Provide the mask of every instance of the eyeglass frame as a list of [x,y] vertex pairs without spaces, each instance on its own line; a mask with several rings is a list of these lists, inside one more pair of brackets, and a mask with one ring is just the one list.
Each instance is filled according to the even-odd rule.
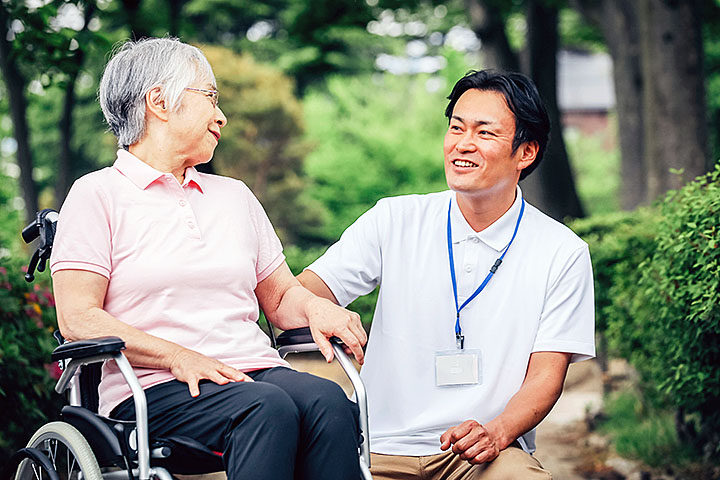
[[203,93],[210,94],[210,98],[213,106],[217,108],[219,99],[219,94],[218,90],[212,89],[206,89],[191,87],[185,87],[185,90],[195,91]]

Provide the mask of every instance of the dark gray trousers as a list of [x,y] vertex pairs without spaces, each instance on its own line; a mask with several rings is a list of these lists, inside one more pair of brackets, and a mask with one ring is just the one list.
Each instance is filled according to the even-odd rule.
[[[222,452],[228,480],[357,480],[361,478],[358,453],[359,429],[357,406],[347,398],[341,388],[333,382],[283,367],[248,372],[255,382],[240,382],[220,385],[207,381],[201,382],[199,397],[191,398],[187,385],[176,380],[151,387],[145,391],[148,402],[148,421],[151,438],[173,435],[189,436],[212,450]],[[113,419],[134,420],[134,408],[132,399],[127,399],[112,412]]]

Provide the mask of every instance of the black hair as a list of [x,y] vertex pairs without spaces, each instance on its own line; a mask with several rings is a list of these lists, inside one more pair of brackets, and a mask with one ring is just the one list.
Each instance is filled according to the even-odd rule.
[[550,121],[544,104],[534,83],[525,75],[514,72],[501,72],[490,70],[470,71],[455,84],[448,98],[450,101],[445,111],[445,115],[450,122],[455,105],[462,94],[471,89],[477,89],[483,91],[494,91],[503,95],[509,108],[515,117],[515,133],[512,146],[513,154],[525,142],[537,141],[539,147],[536,157],[532,164],[522,170],[520,180],[528,176],[540,163],[549,140],[550,128]]

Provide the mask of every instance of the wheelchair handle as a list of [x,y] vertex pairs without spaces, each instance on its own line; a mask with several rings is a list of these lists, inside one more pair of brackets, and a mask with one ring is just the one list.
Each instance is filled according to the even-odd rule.
[[29,283],[33,281],[35,270],[42,272],[45,270],[46,263],[50,256],[52,249],[57,221],[59,217],[57,211],[50,209],[44,209],[36,214],[35,220],[24,228],[21,234],[24,241],[29,244],[39,237],[41,242],[33,254],[29,263],[25,279]]

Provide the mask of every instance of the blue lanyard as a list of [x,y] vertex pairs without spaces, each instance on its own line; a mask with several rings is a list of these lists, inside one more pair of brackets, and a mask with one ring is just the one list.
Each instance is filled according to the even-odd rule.
[[471,296],[460,306],[458,302],[457,285],[454,264],[454,260],[452,244],[451,215],[452,199],[448,208],[447,233],[447,242],[450,268],[456,311],[456,318],[455,331],[457,348],[464,349],[464,338],[460,324],[460,311],[477,296],[487,285],[501,264],[505,255],[512,244],[515,238],[524,212],[525,204],[524,198],[521,198],[521,207],[514,231],[510,241],[503,251],[501,255],[496,261],[483,281]]

